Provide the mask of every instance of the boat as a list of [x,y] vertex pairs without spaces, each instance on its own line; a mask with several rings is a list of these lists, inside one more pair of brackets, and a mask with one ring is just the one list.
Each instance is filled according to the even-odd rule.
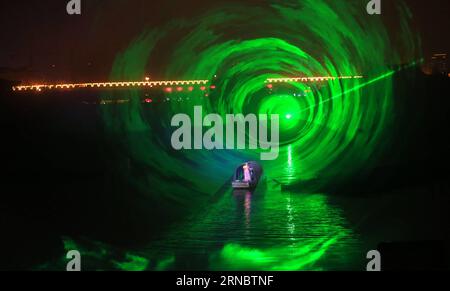
[[235,171],[232,182],[232,187],[235,189],[252,189],[256,187],[262,175],[262,167],[258,163],[253,161],[250,161],[240,165]]

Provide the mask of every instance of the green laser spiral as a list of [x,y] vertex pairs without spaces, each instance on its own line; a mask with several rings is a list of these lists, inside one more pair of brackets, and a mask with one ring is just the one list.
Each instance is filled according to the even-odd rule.
[[[131,158],[146,166],[146,174],[132,178],[143,191],[154,191],[169,199],[185,202],[193,198],[184,196],[186,186],[200,195],[213,192],[229,179],[235,166],[246,160],[258,159],[259,151],[173,151],[170,147],[170,120],[174,114],[181,113],[192,115],[194,105],[202,105],[205,113],[217,113],[223,116],[230,113],[280,114],[280,157],[274,161],[263,162],[265,173],[271,178],[283,184],[305,185],[304,191],[315,191],[350,178],[354,174],[370,167],[382,150],[383,141],[389,138],[389,128],[394,113],[392,76],[394,72],[391,66],[413,60],[416,47],[408,27],[409,16],[403,5],[398,5],[398,20],[402,36],[395,41],[408,48],[400,53],[393,44],[393,38],[380,17],[367,15],[365,9],[366,1],[297,0],[293,1],[264,1],[257,5],[231,3],[189,19],[175,20],[162,27],[147,29],[117,56],[111,75],[112,80],[140,79],[144,76],[149,60],[157,57],[162,52],[171,56],[163,75],[168,79],[207,79],[218,88],[208,92],[207,98],[203,92],[193,94],[182,102],[169,102],[166,109],[154,109],[149,113],[142,109],[139,90],[119,94],[133,100],[130,104],[102,110],[106,127],[123,145]],[[269,89],[266,82],[268,78],[307,76],[349,76],[364,75],[364,79],[332,80],[320,83],[291,83]],[[170,48],[160,46],[169,40],[173,43]],[[167,94],[166,98],[173,98],[175,93]]]

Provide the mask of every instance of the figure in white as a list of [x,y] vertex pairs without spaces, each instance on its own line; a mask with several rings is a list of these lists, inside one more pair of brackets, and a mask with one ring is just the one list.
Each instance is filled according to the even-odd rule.
[[243,166],[244,174],[244,181],[248,182],[251,181],[251,177],[250,170],[248,164],[246,164]]

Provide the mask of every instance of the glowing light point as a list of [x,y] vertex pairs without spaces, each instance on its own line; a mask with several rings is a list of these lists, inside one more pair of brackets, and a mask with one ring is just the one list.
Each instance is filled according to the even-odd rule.
[[291,119],[292,117],[292,115],[290,114],[286,114],[285,118],[286,116],[286,119]]

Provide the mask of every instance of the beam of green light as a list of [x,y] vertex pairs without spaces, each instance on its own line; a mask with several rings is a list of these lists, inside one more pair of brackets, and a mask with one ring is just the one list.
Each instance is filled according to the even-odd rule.
[[368,81],[357,85],[340,93],[320,102],[319,103],[305,109],[301,109],[303,110],[299,112],[308,111],[317,106],[322,105],[333,100],[334,99],[339,98],[346,95],[350,93],[361,89],[372,84],[373,84],[386,78],[388,78],[395,74],[394,70],[391,71],[386,73],[372,79]]

